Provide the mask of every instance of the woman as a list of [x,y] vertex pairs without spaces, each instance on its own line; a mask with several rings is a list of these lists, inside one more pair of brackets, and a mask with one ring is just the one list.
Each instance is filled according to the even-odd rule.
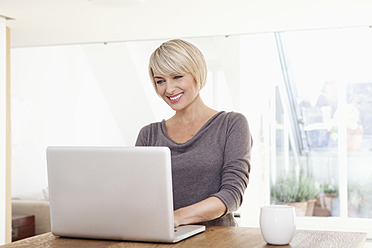
[[219,112],[210,108],[204,104],[200,96],[199,92],[206,83],[207,71],[206,65],[203,55],[194,45],[182,40],[172,40],[164,43],[154,51],[150,58],[149,67],[150,77],[157,93],[175,112],[175,116],[161,122],[153,123],[142,128],[137,139],[136,146],[165,146],[170,148],[171,152],[175,226],[196,223],[201,223],[205,225],[216,225],[233,226],[237,225],[231,213],[238,209],[242,202],[244,191],[248,184],[250,168],[250,154],[252,143],[247,121],[243,115],[232,112]]

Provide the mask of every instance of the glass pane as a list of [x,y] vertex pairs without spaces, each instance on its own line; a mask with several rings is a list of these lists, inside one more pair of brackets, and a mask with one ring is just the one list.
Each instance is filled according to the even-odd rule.
[[370,82],[363,82],[353,83],[348,85],[347,112],[347,150],[348,172],[348,212],[350,217],[372,218],[372,147],[372,81]]
[[370,27],[369,29],[353,29],[346,33],[344,41],[348,51],[345,57],[346,62],[349,69],[349,80],[346,85],[346,108],[344,112],[346,114],[347,160],[348,186],[348,213],[349,217],[367,218],[372,218],[372,136],[372,74],[370,69],[372,66],[372,31]]
[[277,90],[275,96],[275,150],[276,157],[275,164],[271,167],[272,172],[271,201],[275,204],[286,204],[295,206],[297,216],[313,216],[316,200],[319,194],[320,186],[318,182],[315,179],[313,172],[312,163],[308,156],[299,153],[295,145],[293,131],[289,124],[289,117],[291,114],[283,98],[286,97],[281,90]]
[[[298,99],[290,99],[292,104],[299,104],[301,111],[301,116],[299,116],[299,125],[303,125],[310,150],[305,152],[308,175],[313,175],[320,186],[319,196],[315,204],[314,216],[339,216],[342,207],[349,217],[366,218],[372,218],[372,91],[372,50],[372,30],[368,28],[350,28],[346,29],[294,32],[288,32],[281,35],[287,67],[290,76],[290,80],[296,87]],[[340,207],[339,190],[341,186],[347,187],[347,193],[342,196],[348,204]],[[339,178],[346,179],[339,182]],[[339,168],[348,168],[343,170]]]

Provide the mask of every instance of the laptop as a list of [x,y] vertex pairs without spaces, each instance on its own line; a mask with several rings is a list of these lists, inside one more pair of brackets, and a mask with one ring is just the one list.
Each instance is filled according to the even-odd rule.
[[173,202],[170,149],[166,147],[73,147],[53,146],[46,149],[50,208],[51,230],[54,235],[64,237],[103,239],[150,242],[174,243],[204,231],[206,226],[198,225],[187,225],[174,228]]

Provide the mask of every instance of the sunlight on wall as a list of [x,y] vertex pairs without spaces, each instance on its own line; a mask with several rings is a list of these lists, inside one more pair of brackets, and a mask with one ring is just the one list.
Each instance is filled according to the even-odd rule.
[[138,83],[138,79],[136,73],[124,73],[125,70],[134,70],[127,47],[123,45],[119,48],[100,45],[89,45],[85,46],[74,46],[35,48],[13,49],[13,86],[12,95],[13,151],[12,196],[17,197],[41,198],[41,189],[47,186],[45,158],[45,148],[50,145],[133,145],[140,127],[153,120],[153,114],[146,97],[142,97],[143,85]]

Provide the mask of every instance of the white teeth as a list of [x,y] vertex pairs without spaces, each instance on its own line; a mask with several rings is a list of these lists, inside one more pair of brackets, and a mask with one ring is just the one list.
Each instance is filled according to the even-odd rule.
[[178,99],[184,94],[182,93],[174,97],[170,97],[170,101],[171,99],[173,101]]

